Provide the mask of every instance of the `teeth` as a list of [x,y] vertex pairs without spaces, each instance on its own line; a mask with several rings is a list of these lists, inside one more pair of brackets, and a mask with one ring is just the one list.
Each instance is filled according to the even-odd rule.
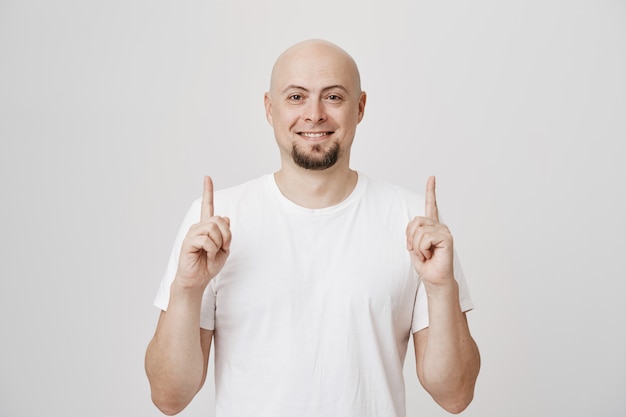
[[327,135],[328,134],[324,132],[320,133],[309,133],[303,132],[302,135],[311,138],[319,138]]

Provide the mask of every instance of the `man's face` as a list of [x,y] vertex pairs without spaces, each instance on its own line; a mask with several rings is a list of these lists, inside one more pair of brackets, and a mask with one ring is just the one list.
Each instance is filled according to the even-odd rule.
[[301,47],[293,51],[289,51],[278,60],[273,73],[270,91],[265,97],[266,116],[273,127],[276,139],[279,146],[283,163],[294,163],[298,166],[306,169],[321,170],[329,168],[339,162],[348,166],[350,148],[355,135],[356,127],[362,118],[365,104],[365,94],[361,92],[356,67],[351,59],[342,51],[334,47],[323,44],[319,45],[314,44]]

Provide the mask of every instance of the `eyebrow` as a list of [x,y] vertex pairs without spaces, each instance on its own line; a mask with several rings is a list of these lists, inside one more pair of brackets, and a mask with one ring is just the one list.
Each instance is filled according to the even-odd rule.
[[[338,89],[342,90],[346,93],[349,93],[348,89],[342,85],[338,84],[337,85],[333,85],[322,88],[322,92],[334,89]],[[290,90],[301,90],[306,92],[310,91],[306,88],[301,86],[295,85],[291,84],[293,85],[289,85],[281,92],[284,93]]]

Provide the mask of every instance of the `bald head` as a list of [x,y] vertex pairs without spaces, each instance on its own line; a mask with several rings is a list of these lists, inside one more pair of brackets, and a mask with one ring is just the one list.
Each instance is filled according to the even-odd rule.
[[318,72],[317,76],[331,75],[338,73],[342,74],[347,83],[345,87],[355,94],[361,94],[360,75],[355,61],[347,52],[338,46],[328,41],[314,39],[297,43],[286,50],[279,56],[274,65],[271,76],[270,87],[270,95],[276,94],[288,85],[297,84],[300,79],[304,82],[307,77],[315,76],[314,71]]

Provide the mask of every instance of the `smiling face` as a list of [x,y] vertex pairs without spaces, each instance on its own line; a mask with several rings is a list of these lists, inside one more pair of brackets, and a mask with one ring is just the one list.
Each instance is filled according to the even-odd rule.
[[363,117],[366,95],[361,90],[358,70],[352,58],[344,51],[335,45],[322,41],[308,41],[293,46],[282,54],[277,61],[272,72],[270,91],[265,96],[266,117],[273,128],[280,151],[282,164],[294,164],[299,167],[311,170],[323,170],[336,165],[348,168],[350,148],[354,138],[357,125]]

